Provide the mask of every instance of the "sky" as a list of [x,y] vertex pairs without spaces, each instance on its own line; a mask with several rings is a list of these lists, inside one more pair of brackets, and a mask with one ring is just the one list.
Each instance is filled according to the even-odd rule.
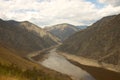
[[75,25],[90,25],[101,18],[105,16],[114,15],[119,14],[120,12],[120,0],[0,0],[0,18],[6,20],[10,20],[25,21],[29,21],[41,27],[54,25],[57,24],[63,23],[67,23]]

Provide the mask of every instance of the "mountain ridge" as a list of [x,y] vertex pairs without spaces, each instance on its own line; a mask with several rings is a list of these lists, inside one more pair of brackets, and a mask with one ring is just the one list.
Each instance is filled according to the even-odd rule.
[[12,47],[19,51],[24,51],[21,53],[25,52],[27,54],[30,52],[45,49],[43,48],[47,48],[50,47],[59,43],[59,39],[54,36],[53,36],[45,31],[41,28],[27,21],[22,22],[12,21],[5,21],[1,20],[0,23],[0,41],[2,44],[3,42],[5,46],[6,45],[10,47]]
[[71,24],[65,23],[60,23],[62,24],[57,24],[52,26],[46,27],[44,29],[52,34],[60,39],[62,42],[70,36],[79,31],[80,29],[81,31],[80,27],[75,26]]
[[116,65],[120,65],[119,60],[120,50],[119,52],[120,48],[120,34],[119,36],[120,32],[120,14],[118,15],[116,15],[105,17],[95,23],[87,28],[74,34],[74,35],[70,37],[65,41],[62,43],[64,44],[59,47],[59,50],[64,51],[68,53],[69,53],[81,56],[88,58],[95,59],[99,61],[101,61],[107,63]]
[[[47,48],[58,44],[57,39],[57,38],[48,33],[37,26],[27,21],[22,22],[18,22],[13,20],[6,21],[0,20],[0,80],[71,80],[68,76],[57,72],[44,67],[40,64],[36,63],[35,62],[28,59],[27,55],[33,52],[42,50]],[[53,39],[55,38],[56,40]]]

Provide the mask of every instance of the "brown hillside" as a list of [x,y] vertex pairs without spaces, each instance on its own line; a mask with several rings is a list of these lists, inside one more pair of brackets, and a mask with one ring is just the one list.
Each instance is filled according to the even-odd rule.
[[45,27],[45,30],[49,32],[60,39],[62,41],[63,41],[68,38],[68,37],[72,35],[76,32],[80,30],[80,29],[73,25],[65,23],[61,24],[59,24],[49,27]]
[[114,64],[116,65],[120,65],[120,14],[118,15],[117,15],[105,17],[95,23],[86,29],[83,30],[75,34],[68,39],[63,43],[64,44],[60,46],[59,50],[60,50],[77,55],[98,60],[108,63]]
[[[0,20],[0,41],[1,43],[17,50],[17,51],[21,51],[25,53],[27,53],[40,50],[46,48],[50,47],[57,44],[59,40],[55,37],[43,30],[39,27],[27,21],[21,22],[11,21],[13,20],[9,21],[6,21]],[[21,54],[24,55],[26,54]]]
[[[0,80],[14,80],[12,79],[17,80],[34,80],[33,78],[35,78],[35,80],[39,80],[39,79],[42,80],[71,80],[68,76],[60,74],[60,73],[50,70],[44,67],[39,64],[34,63],[28,60],[17,55],[15,54],[18,54],[15,50],[5,46],[5,45],[0,44]],[[35,69],[37,70],[34,70]]]

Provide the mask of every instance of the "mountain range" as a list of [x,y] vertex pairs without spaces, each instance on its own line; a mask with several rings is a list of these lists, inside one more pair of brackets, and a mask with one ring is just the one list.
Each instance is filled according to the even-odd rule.
[[100,61],[107,63],[116,65],[120,65],[120,14],[118,15],[108,16],[101,19],[93,24],[87,28],[78,32],[71,36],[66,40],[63,43],[59,48],[59,50],[63,51],[64,52],[70,53],[75,55],[82,56],[86,58],[94,59]]
[[5,21],[1,19],[0,20],[0,80],[72,80],[67,76],[62,74],[44,67],[43,66],[32,61],[27,58],[27,55],[31,53],[45,49],[53,46],[59,44],[59,40],[57,37],[53,36],[45,31],[39,27],[27,21],[22,22],[12,21],[14,20]]
[[0,20],[0,43],[2,43],[2,44],[10,47],[16,49],[16,50],[21,52],[24,53],[28,54],[28,53],[44,49],[55,45],[59,43],[59,39],[56,37],[50,34],[34,24],[31,23],[27,21],[19,22],[11,20],[8,21]]
[[[8,80],[6,79],[13,80],[72,80],[67,76],[58,72],[54,71],[44,67],[40,64],[35,63],[35,62],[30,60],[27,56],[32,53],[36,53],[41,51],[42,50],[47,50],[51,49],[55,46],[61,44],[58,48],[59,51],[65,52],[69,54],[76,55],[79,57],[83,56],[82,57],[95,60],[99,62],[103,62],[109,64],[116,65],[120,67],[120,14],[116,15],[115,15],[104,17],[96,22],[90,26],[76,26],[69,24],[66,23],[54,25],[50,27],[46,27],[43,29],[32,23],[27,21],[17,22],[19,21],[9,20],[7,21],[0,19],[0,80]],[[43,53],[38,55],[36,56],[39,57],[47,53]]]
[[66,23],[61,23],[63,24],[52,25],[54,26],[45,27],[44,29],[49,32],[53,35],[59,38],[62,42],[70,36],[82,29],[86,28],[86,26],[76,26]]

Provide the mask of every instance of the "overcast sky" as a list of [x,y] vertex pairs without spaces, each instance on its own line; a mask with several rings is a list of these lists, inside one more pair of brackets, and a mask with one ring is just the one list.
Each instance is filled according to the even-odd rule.
[[26,20],[38,25],[39,26],[47,26],[62,23],[69,23],[75,25],[89,25],[96,21],[104,16],[112,15],[120,13],[120,0],[0,0],[0,18],[4,19],[5,20],[11,20],[9,19],[20,21],[26,21]]

